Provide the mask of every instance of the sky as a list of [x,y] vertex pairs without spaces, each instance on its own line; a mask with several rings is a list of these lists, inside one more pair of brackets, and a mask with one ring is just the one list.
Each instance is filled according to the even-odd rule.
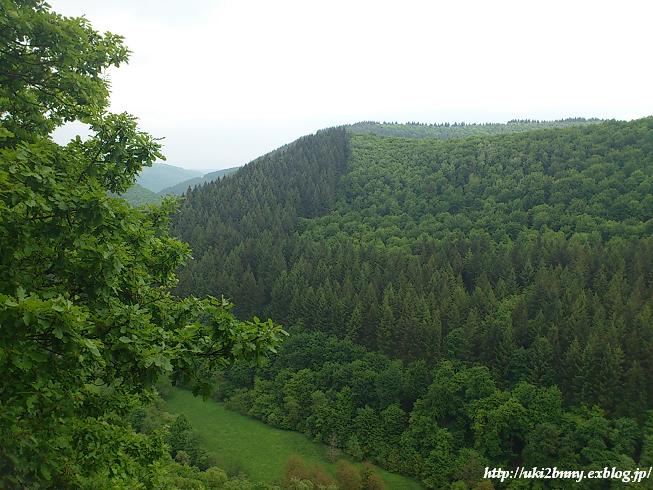
[[[653,16],[653,3],[649,0],[602,1],[566,0],[477,1],[293,0],[48,0],[54,11],[67,16],[85,15],[97,30],[122,34],[132,52],[129,64],[110,70],[113,112],[126,111],[139,117],[141,128],[163,139],[167,163],[189,168],[209,170],[238,166],[299,137],[325,127],[367,120],[407,122],[505,122],[511,119],[557,119],[577,116],[628,119],[653,115],[653,103],[650,23]],[[73,126],[60,131],[57,138],[64,139],[80,129]]]

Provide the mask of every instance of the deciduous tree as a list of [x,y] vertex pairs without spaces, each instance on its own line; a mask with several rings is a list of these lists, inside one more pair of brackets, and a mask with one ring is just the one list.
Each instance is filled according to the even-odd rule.
[[[161,437],[133,433],[126,416],[150,396],[153,383],[162,373],[186,380],[199,392],[205,386],[199,374],[239,358],[255,362],[273,350],[284,332],[270,321],[239,321],[230,313],[231,304],[223,299],[178,299],[169,292],[176,283],[175,272],[191,254],[188,246],[168,236],[168,216],[176,206],[171,200],[158,207],[136,209],[109,194],[125,192],[141,169],[161,156],[159,142],[138,129],[134,116],[106,112],[109,92],[105,69],[127,62],[128,51],[119,35],[97,33],[84,18],[59,17],[43,0],[0,1],[0,283],[0,371],[7,381],[0,389],[0,482],[7,487],[80,487],[91,481],[97,487],[132,487],[154,483],[156,463],[166,451]],[[90,124],[91,138],[76,138],[63,147],[51,141],[51,131],[63,123],[76,120]]]

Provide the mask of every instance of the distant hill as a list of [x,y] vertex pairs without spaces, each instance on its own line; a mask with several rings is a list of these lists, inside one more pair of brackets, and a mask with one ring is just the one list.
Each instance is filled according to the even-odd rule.
[[[120,196],[135,206],[157,203],[166,195],[170,194],[177,195],[181,195],[185,193],[189,187],[193,187],[216,180],[224,176],[232,174],[237,171],[240,167],[234,167],[207,173],[203,175],[199,172],[165,164],[156,164],[152,167],[148,167],[144,169],[137,179],[137,183]],[[153,188],[158,188],[164,182],[169,181],[187,176],[189,174],[195,174],[199,173],[199,176],[188,178],[166,187],[158,191],[154,191]]]
[[126,201],[135,206],[141,206],[147,204],[151,204],[159,202],[161,200],[162,196],[148,189],[137,183],[131,187],[123,194],[119,197],[123,197]]
[[191,170],[171,165],[160,163],[156,163],[150,167],[145,167],[137,178],[137,183],[149,190],[156,193],[168,187],[173,186],[179,183],[193,178],[202,176],[203,172],[195,170]]
[[550,128],[563,128],[572,126],[596,124],[603,120],[594,118],[589,119],[583,118],[569,118],[560,120],[549,121],[527,120],[512,120],[507,123],[453,123],[431,124],[414,122],[405,124],[367,121],[360,122],[346,126],[347,130],[355,134],[373,134],[379,136],[390,136],[399,137],[422,138],[452,139],[480,135],[489,135],[513,133]]
[[233,167],[231,168],[223,169],[213,172],[208,173],[202,176],[189,179],[161,190],[158,194],[162,195],[171,194],[180,195],[184,194],[189,187],[193,187],[216,180],[224,176],[232,174],[237,171],[240,167]]

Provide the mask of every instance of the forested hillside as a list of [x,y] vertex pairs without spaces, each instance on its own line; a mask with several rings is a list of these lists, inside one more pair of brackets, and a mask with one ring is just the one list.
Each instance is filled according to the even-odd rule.
[[226,295],[248,298],[240,313],[247,315],[259,310],[268,299],[270,286],[286,268],[286,247],[293,246],[295,232],[298,228],[300,217],[313,217],[323,215],[335,205],[337,183],[346,169],[347,135],[343,129],[330,129],[298,140],[258,159],[244,167],[230,178],[192,189],[185,198],[182,211],[175,217],[172,227],[178,235],[191,237],[195,243],[194,255],[197,259],[192,266],[181,271],[183,277],[178,291],[195,294],[199,290],[221,290]]
[[[86,16],[57,15],[44,0],[0,0],[0,402],[0,489],[96,489],[367,490],[427,488],[461,490],[569,488],[609,489],[629,487],[627,476],[653,471],[653,117],[627,122],[572,119],[548,122],[517,120],[504,124],[394,124],[366,122],[319,131],[262,156],[226,178],[213,172],[179,199],[154,194],[202,174],[155,162],[164,160],[160,138],[141,131],[136,115],[110,112],[110,74],[131,57],[123,36],[94,30]],[[247,47],[213,64],[212,45],[191,53],[171,48],[164,38],[191,30],[199,40],[217,33],[209,2],[187,18],[182,5],[147,14],[147,25],[137,22],[147,11],[125,2],[120,11],[126,23],[161,53],[145,52],[132,68],[141,75],[181,66],[215,82],[225,73],[262,73],[278,82],[272,106],[264,90],[253,100],[250,84],[192,84],[200,104],[189,104],[188,91],[163,89],[122,80],[118,104],[141,97],[145,120],[169,129],[179,141],[206,141],[205,134],[241,125],[238,118],[220,123],[213,108],[248,107],[242,122],[288,125],[301,120],[300,111],[278,116],[278,101],[293,110],[282,89],[311,111],[305,122],[325,115],[296,89],[300,84],[319,96],[322,73],[339,73],[351,65],[344,51],[300,33],[324,69],[310,79],[284,43],[256,53],[248,48],[272,39],[267,29],[249,29]],[[616,470],[626,478],[507,480],[487,477],[485,468],[556,468],[562,471]],[[274,6],[263,25],[290,33],[319,11]],[[229,9],[220,9],[220,21],[239,33],[252,18]],[[352,88],[327,86],[329,115],[351,101],[338,92]],[[88,135],[57,142],[67,123],[86,125]],[[268,63],[270,52],[284,53],[289,63]],[[361,38],[354,8],[347,15]],[[437,72],[447,73],[447,59],[438,60]],[[448,93],[427,82],[429,94]],[[339,56],[320,57],[321,45]],[[400,73],[392,51],[387,65]],[[189,403],[190,395],[203,395],[203,403]],[[451,57],[477,65],[454,50]],[[635,79],[621,69],[620,79]],[[384,20],[381,6],[373,15]]]
[[[233,406],[278,426],[298,429],[344,448],[354,443],[352,451],[419,478],[432,488],[459,478],[448,464],[452,459],[469,458],[494,464],[518,464],[546,450],[551,463],[591,467],[617,461],[646,463],[652,454],[642,426],[653,401],[653,118],[629,122],[606,122],[524,132],[518,123],[513,133],[456,139],[383,137],[332,128],[302,139],[247,165],[235,177],[192,190],[174,221],[172,231],[192,245],[196,259],[180,273],[180,294],[223,293],[236,301],[240,315],[265,314],[286,325],[324,332],[379,352],[364,362],[335,350],[328,368],[306,364],[319,354],[290,340],[275,363],[285,368],[259,371],[257,385],[250,376],[234,384],[251,391],[236,393]],[[388,427],[377,419],[392,407],[398,437],[413,456],[401,462],[376,447],[381,433],[361,431],[351,443],[351,427]],[[292,405],[274,393],[290,393],[296,376],[309,377],[308,385],[320,387]],[[386,364],[393,374],[360,385],[352,372],[377,373]],[[352,394],[354,390],[404,390],[372,400]],[[320,408],[343,422],[339,425],[315,426]],[[532,448],[547,433],[548,448]]]
[[163,189],[158,192],[154,192],[137,183],[128,188],[120,197],[124,198],[128,203],[134,206],[140,206],[150,204],[157,204],[161,202],[166,195],[182,195],[187,192],[189,188],[208,183],[234,173],[240,167],[225,169],[209,173],[201,177],[195,177]]

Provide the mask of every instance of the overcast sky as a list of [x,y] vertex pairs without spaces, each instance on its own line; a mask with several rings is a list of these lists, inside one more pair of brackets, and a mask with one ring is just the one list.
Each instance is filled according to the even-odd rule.
[[634,1],[501,1],[261,0],[173,0],[49,0],[54,10],[65,15],[85,15],[98,30],[122,34],[133,53],[129,65],[111,71],[113,112],[127,111],[141,118],[141,127],[156,136],[163,136],[168,163],[196,169],[219,169],[243,164],[264,153],[320,128],[364,120],[440,122],[504,122],[513,118],[556,119],[576,116],[629,119],[653,114],[653,65],[651,61],[653,1]]

